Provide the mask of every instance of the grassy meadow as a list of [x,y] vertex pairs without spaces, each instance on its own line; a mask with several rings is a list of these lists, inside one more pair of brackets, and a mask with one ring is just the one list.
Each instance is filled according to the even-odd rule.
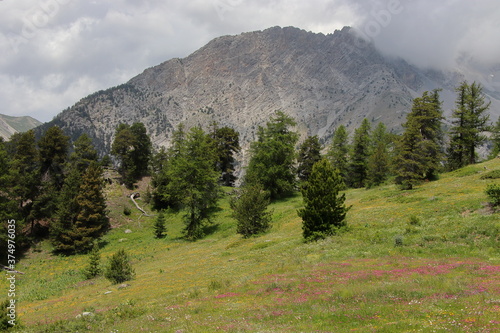
[[[154,211],[151,217],[142,216],[127,196],[131,193],[115,183],[106,189],[113,229],[102,239],[101,260],[103,264],[118,250],[125,249],[131,257],[136,277],[123,285],[113,285],[103,277],[85,280],[81,271],[88,263],[88,256],[61,257],[53,255],[49,243],[42,243],[32,250],[15,267],[26,274],[17,276],[17,297],[20,332],[320,332],[500,332],[500,213],[494,213],[487,204],[486,185],[500,179],[484,179],[487,174],[500,168],[500,158],[441,175],[439,180],[424,184],[411,191],[401,191],[394,185],[346,191],[347,204],[352,206],[347,216],[348,228],[339,235],[313,243],[303,243],[301,221],[295,210],[302,207],[301,194],[269,205],[273,212],[273,226],[269,232],[258,237],[244,239],[237,234],[227,198],[223,199],[205,238],[195,242],[183,241],[181,214],[167,214],[167,238],[153,238]],[[138,185],[143,195],[146,191],[147,180]],[[1,291],[8,288],[4,278],[0,283]],[[125,216],[124,207],[129,207],[133,214]],[[139,199],[139,204],[150,211],[145,203]],[[92,315],[78,316],[90,311]]]

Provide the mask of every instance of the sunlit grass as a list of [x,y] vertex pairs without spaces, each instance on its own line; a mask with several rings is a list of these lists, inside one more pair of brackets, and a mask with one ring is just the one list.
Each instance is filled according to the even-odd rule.
[[[18,269],[26,273],[17,279],[20,321],[28,326],[21,331],[32,332],[85,331],[94,332],[166,331],[203,332],[252,332],[365,331],[390,332],[413,331],[449,331],[491,332],[500,329],[500,223],[486,205],[485,185],[500,180],[480,179],[483,173],[500,168],[500,159],[442,175],[438,181],[426,183],[411,191],[401,191],[394,185],[346,191],[347,205],[353,205],[348,214],[348,229],[336,236],[314,243],[303,243],[301,222],[295,211],[303,205],[300,194],[271,205],[273,219],[271,231],[246,240],[237,234],[227,198],[223,199],[205,238],[193,243],[182,239],[182,213],[167,215],[167,238],[155,240],[153,232],[154,214],[142,200],[138,201],[152,216],[143,216],[128,199],[130,192],[117,184],[107,188],[113,230],[102,239],[101,259],[103,264],[119,249],[125,249],[131,258],[137,276],[125,286],[113,285],[102,277],[86,281],[80,272],[88,262],[87,256],[58,257],[51,254],[48,243],[42,244],[18,264]],[[74,318],[86,310],[96,314],[91,318]],[[122,213],[126,204],[133,209],[128,217]],[[139,191],[145,193],[147,180],[140,184]],[[5,291],[6,282],[1,280],[0,285]]]

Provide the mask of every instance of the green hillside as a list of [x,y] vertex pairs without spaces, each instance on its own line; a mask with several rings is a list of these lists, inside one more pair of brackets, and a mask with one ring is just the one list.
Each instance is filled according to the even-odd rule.
[[[500,181],[483,176],[500,168],[500,158],[441,175],[439,180],[424,184],[411,191],[401,191],[394,185],[346,191],[347,205],[353,205],[347,216],[348,230],[337,236],[313,243],[303,243],[301,221],[295,212],[303,205],[300,195],[272,204],[273,226],[268,233],[247,240],[237,235],[235,222],[231,217],[227,198],[222,200],[207,237],[194,243],[181,239],[182,221],[180,215],[167,214],[167,238],[155,239],[153,235],[154,216],[142,216],[127,196],[131,193],[116,183],[106,187],[113,230],[103,238],[101,253],[103,263],[119,249],[125,249],[131,256],[136,277],[123,285],[113,285],[103,277],[85,281],[81,271],[88,263],[88,256],[59,257],[52,254],[48,241],[39,245],[17,264],[16,268],[26,274],[17,276],[16,285],[19,321],[24,325],[22,332],[363,332],[491,332],[500,330],[500,216],[489,208],[484,191],[488,183]],[[138,187],[144,197],[148,185],[145,179]],[[1,279],[1,290],[7,290],[7,280]],[[125,206],[133,211],[128,217],[123,213]],[[79,317],[84,311],[92,314]],[[146,204],[138,201],[150,212]]]

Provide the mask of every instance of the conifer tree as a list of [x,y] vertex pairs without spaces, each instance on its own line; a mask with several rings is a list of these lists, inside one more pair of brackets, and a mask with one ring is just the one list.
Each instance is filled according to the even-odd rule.
[[368,120],[365,117],[360,127],[356,129],[354,135],[348,174],[348,185],[352,187],[359,188],[364,187],[366,182],[368,170],[368,160],[371,150],[370,136],[371,126]]
[[486,137],[481,133],[490,129],[489,120],[489,115],[485,113],[489,108],[492,102],[486,102],[482,86],[475,82],[469,85],[465,80],[456,90],[458,94],[456,102],[456,108],[453,112],[453,125],[450,131],[450,146],[448,152],[448,168],[453,170],[476,162],[476,148],[486,141]]
[[191,129],[187,136],[185,151],[185,155],[177,157],[170,166],[173,172],[172,177],[174,181],[174,186],[178,186],[177,191],[183,190],[184,194],[182,200],[182,204],[186,212],[185,217],[185,227],[184,232],[187,239],[191,240],[195,240],[204,236],[204,232],[203,228],[206,222],[210,222],[210,216],[213,210],[216,206],[222,192],[218,182],[219,176],[218,172],[213,169],[217,158],[213,141],[201,128],[196,127]]
[[270,228],[271,214],[267,209],[270,202],[268,193],[264,189],[262,185],[258,184],[253,184],[242,187],[238,194],[231,198],[230,205],[233,212],[232,216],[237,220],[237,233],[241,234],[245,238],[264,232]]
[[69,143],[69,137],[65,135],[59,127],[53,126],[47,130],[47,131],[41,138],[38,143],[39,148],[41,172],[42,177],[49,178],[51,179],[57,190],[60,190],[64,181],[64,167],[68,157]]
[[154,188],[152,195],[153,203],[154,207],[159,210],[168,208],[181,209],[185,192],[180,183],[182,177],[180,168],[175,167],[179,164],[186,158],[187,151],[186,149],[187,135],[183,124],[181,123],[173,133],[171,146],[167,151],[161,150],[155,157],[153,167],[155,172],[152,178],[152,184]]
[[335,168],[338,169],[345,183],[347,184],[348,170],[349,155],[348,134],[346,129],[344,125],[340,125],[335,132],[330,146],[327,155],[327,157]]
[[22,218],[26,224],[30,224],[32,233],[34,230],[35,217],[33,213],[33,206],[35,202],[40,194],[41,177],[40,170],[40,162],[39,153],[36,146],[36,142],[34,130],[29,131],[18,135],[14,135],[11,141],[13,152],[13,157],[10,166],[10,176],[12,187],[12,194],[18,201],[18,209]]
[[104,185],[104,181],[102,177],[102,171],[100,167],[97,163],[92,163],[87,169],[83,176],[78,195],[76,200],[79,207],[79,211],[74,224],[74,245],[76,251],[82,253],[87,252],[91,249],[93,242],[101,237],[109,229],[109,220],[107,216],[107,209],[103,191]]
[[105,273],[105,277],[113,283],[115,284],[122,283],[130,280],[134,278],[135,272],[132,266],[128,255],[125,250],[121,249],[113,255],[110,259],[107,267]]
[[66,178],[58,200],[58,207],[55,219],[50,226],[50,231],[51,241],[54,247],[55,251],[61,253],[72,254],[76,252],[75,243],[75,233],[73,229],[80,210],[80,206],[77,200],[80,191],[81,179],[82,175],[77,168],[72,168]]
[[312,170],[312,166],[321,159],[321,145],[318,136],[310,136],[300,145],[299,150],[297,161],[298,165],[297,169],[298,177],[301,181],[307,181],[308,178]]
[[493,145],[489,158],[491,159],[497,157],[500,153],[500,117],[495,124],[492,129],[492,136],[491,140]]
[[215,149],[217,156],[216,169],[220,174],[220,180],[223,186],[233,186],[236,179],[234,175],[234,170],[236,161],[233,155],[240,151],[239,138],[239,133],[233,129],[227,126],[219,128],[214,124],[213,132],[211,134],[215,144]]
[[307,241],[317,240],[334,234],[342,227],[346,225],[345,219],[348,209],[345,205],[345,194],[339,193],[343,187],[343,181],[338,170],[333,167],[329,161],[322,159],[313,166],[312,172],[305,186],[302,187],[302,192],[304,203],[304,208],[298,210],[298,215],[302,218],[303,222],[302,226],[304,239]]
[[84,133],[74,142],[74,152],[70,156],[69,160],[71,168],[76,168],[79,172],[83,174],[89,165],[93,162],[97,162],[98,158],[97,152],[89,136]]
[[92,249],[89,255],[89,262],[87,267],[85,268],[84,273],[86,279],[91,279],[98,276],[101,273],[100,260],[101,259],[100,254],[99,247],[97,243],[98,242],[94,242]]
[[368,160],[367,181],[367,187],[377,186],[383,183],[388,178],[390,171],[390,160],[388,148],[390,142],[388,133],[387,133],[385,124],[379,123],[373,132],[371,142],[372,144],[371,153]]
[[422,97],[416,98],[413,103],[412,110],[408,115],[406,123],[402,126],[406,129],[400,140],[397,150],[397,154],[395,162],[396,182],[401,185],[403,189],[412,189],[415,184],[425,179],[430,180],[435,176],[440,164],[442,160],[442,139],[441,124],[442,116],[441,103],[439,99],[439,91],[435,90],[431,94],[424,92]]
[[251,144],[251,156],[244,182],[248,184],[254,184],[258,183],[262,185],[266,191],[269,191],[271,200],[287,197],[294,192],[296,185],[296,172],[294,163],[296,158],[295,147],[298,140],[298,134],[289,129],[296,124],[295,120],[285,114],[281,111],[277,111],[264,128],[260,126],[257,133],[259,139]]
[[147,174],[152,145],[143,123],[135,123],[131,126],[125,124],[121,124],[117,127],[114,141],[113,141],[111,153],[118,158],[120,162],[119,171],[125,184],[129,187],[132,187],[135,182],[143,176]]
[[162,209],[158,215],[155,221],[154,226],[154,232],[155,238],[156,238],[160,239],[165,237],[166,228],[165,223],[166,223],[165,216],[165,215]]

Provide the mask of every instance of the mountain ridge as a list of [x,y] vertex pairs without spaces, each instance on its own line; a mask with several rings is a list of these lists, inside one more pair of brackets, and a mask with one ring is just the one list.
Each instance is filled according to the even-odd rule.
[[256,129],[265,123],[273,112],[279,109],[298,120],[297,130],[303,135],[318,135],[323,143],[328,141],[337,126],[343,124],[352,132],[366,117],[374,123],[381,121],[397,133],[411,108],[412,99],[425,90],[443,87],[446,115],[453,106],[454,85],[465,79],[462,74],[420,70],[401,59],[391,59],[382,55],[372,44],[357,36],[353,29],[346,27],[331,34],[318,34],[292,27],[274,27],[261,31],[248,32],[238,35],[217,37],[185,58],[174,58],[147,69],[124,84],[88,96],[56,116],[54,120],[42,126],[40,132],[52,125],[58,125],[75,140],[83,131],[92,137],[101,154],[109,153],[115,129],[119,123],[144,122],[155,146],[168,146],[172,132],[182,121],[187,127],[199,125],[206,127],[215,120],[222,126],[234,127],[239,133],[243,148],[240,158],[243,162],[247,159],[246,152],[250,142],[256,139]]
[[16,133],[25,132],[38,126],[42,125],[43,123],[32,117],[28,116],[17,117],[0,114],[0,135],[3,139],[8,140],[12,135]]

